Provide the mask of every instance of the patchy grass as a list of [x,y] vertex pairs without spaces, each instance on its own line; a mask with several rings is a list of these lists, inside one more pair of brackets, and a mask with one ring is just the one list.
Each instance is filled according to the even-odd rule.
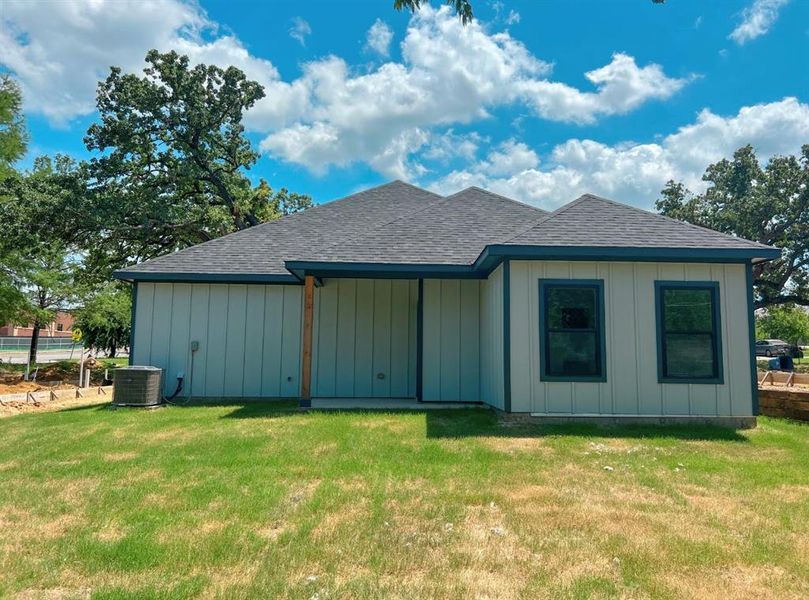
[[460,598],[609,598],[804,598],[809,596],[809,426],[762,417],[759,428],[739,433],[709,428],[543,426],[502,423],[486,409],[420,413],[300,413],[290,404],[174,407],[148,412],[93,407],[12,417],[0,422],[0,597],[123,597]]

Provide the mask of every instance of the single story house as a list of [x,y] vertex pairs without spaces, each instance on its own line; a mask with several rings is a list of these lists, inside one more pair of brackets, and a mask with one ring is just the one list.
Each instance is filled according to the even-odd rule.
[[167,394],[175,388],[175,375],[185,376],[184,393],[195,397],[298,398],[304,407],[313,399],[411,399],[423,402],[480,402],[505,412],[557,418],[708,419],[741,425],[753,423],[757,408],[751,266],[779,256],[778,249],[678,221],[586,193],[551,213],[475,187],[445,197],[396,181],[118,271],[115,275],[134,284],[132,364],[165,368]]

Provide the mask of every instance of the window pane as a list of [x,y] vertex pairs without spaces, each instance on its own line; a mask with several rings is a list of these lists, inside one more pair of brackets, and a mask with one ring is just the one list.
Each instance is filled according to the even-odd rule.
[[550,332],[549,337],[547,364],[549,375],[584,376],[596,376],[601,372],[597,360],[597,335],[593,332],[572,333],[568,332]]
[[716,374],[713,352],[712,338],[711,334],[674,334],[670,333],[665,336],[666,352],[665,375],[669,377],[698,378],[713,378]]
[[712,292],[707,289],[663,289],[663,295],[665,322],[665,331],[670,332],[698,332],[711,333],[713,328]]
[[554,287],[547,290],[547,297],[548,325],[549,329],[596,329],[596,290],[592,288],[576,288]]

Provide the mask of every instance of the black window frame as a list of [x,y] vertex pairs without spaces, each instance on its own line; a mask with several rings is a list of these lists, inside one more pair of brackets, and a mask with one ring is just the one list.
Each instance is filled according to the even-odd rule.
[[[655,281],[655,297],[658,383],[693,384],[724,384],[724,356],[722,344],[722,334],[720,292],[719,282],[713,281]],[[711,335],[712,343],[713,371],[711,377],[689,376],[672,376],[667,373],[665,317],[664,295],[667,290],[705,290],[710,292],[711,301],[712,327]],[[681,336],[689,332],[675,332]],[[705,335],[705,332],[698,332],[699,335]]]
[[[539,279],[539,331],[540,353],[540,380],[551,382],[607,382],[606,332],[604,292],[604,281],[600,279]],[[592,289],[595,293],[595,311],[596,325],[592,330],[597,337],[595,346],[597,363],[596,373],[592,375],[581,375],[551,374],[550,369],[550,334],[554,332],[563,332],[568,330],[548,327],[548,290],[560,288]],[[579,333],[590,330],[575,329]]]

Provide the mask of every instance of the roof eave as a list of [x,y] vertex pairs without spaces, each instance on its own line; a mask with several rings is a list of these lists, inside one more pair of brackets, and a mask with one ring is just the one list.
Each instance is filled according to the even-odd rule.
[[123,269],[115,271],[113,277],[120,280],[132,282],[177,282],[200,283],[243,283],[282,284],[298,284],[302,282],[293,274],[232,273],[170,272],[148,272]]
[[497,266],[503,259],[574,260],[603,260],[641,262],[698,262],[733,263],[762,262],[778,258],[782,252],[776,248],[696,248],[632,247],[563,246],[510,245],[488,245],[481,253],[474,264],[474,269],[487,273]]
[[476,271],[472,265],[397,263],[309,261],[289,260],[285,262],[285,267],[296,276],[302,278],[306,275],[311,275],[322,278],[335,277],[368,278],[409,279],[424,278],[457,278],[478,279],[486,276]]

